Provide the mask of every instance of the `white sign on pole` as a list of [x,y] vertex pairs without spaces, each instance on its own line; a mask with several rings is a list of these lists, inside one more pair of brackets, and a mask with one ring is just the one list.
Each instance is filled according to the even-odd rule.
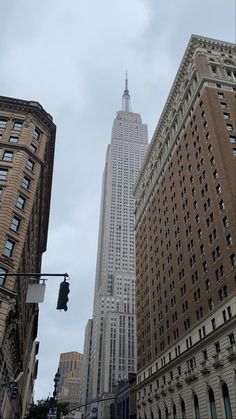
[[36,283],[33,284],[29,284],[28,287],[26,299],[26,303],[41,303],[44,301],[44,297],[46,285],[44,283],[42,284]]

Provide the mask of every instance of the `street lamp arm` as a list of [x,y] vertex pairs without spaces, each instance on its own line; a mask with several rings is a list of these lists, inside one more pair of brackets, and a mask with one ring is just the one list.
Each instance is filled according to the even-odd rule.
[[9,272],[5,273],[0,273],[0,276],[3,277],[12,276],[16,276],[20,277],[21,276],[30,277],[35,276],[33,277],[50,276],[69,278],[69,277],[68,273],[58,274],[60,273],[30,273],[20,272],[22,273],[17,272],[17,273],[12,272]]

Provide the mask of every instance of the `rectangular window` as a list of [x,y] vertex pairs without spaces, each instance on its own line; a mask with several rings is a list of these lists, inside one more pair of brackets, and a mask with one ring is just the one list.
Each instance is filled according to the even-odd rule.
[[25,189],[29,189],[30,184],[30,180],[29,178],[25,176],[22,181],[21,186]]
[[215,318],[212,318],[211,322],[212,324],[212,328],[214,331],[216,327],[216,323]]
[[21,209],[24,209],[26,201],[26,198],[21,195],[19,195],[17,199],[17,201],[16,206]]
[[230,344],[231,345],[235,344],[235,338],[234,333],[230,333],[232,334],[228,335]]
[[2,274],[6,274],[8,272],[7,269],[6,269],[2,267],[0,267],[0,286],[3,286],[5,281],[5,275],[3,276]]
[[12,161],[13,157],[13,152],[9,151],[5,151],[3,155],[3,160],[6,161]]
[[217,342],[216,341],[215,346],[216,353],[219,353],[221,351],[220,348],[220,344],[221,343]]
[[18,231],[20,226],[21,220],[20,218],[14,215],[12,219],[10,228],[15,231]]
[[231,124],[226,124],[227,130],[229,131],[233,131],[233,125]]
[[23,126],[23,122],[19,121],[15,121],[13,125],[13,129],[17,131],[21,131]]
[[234,253],[231,255],[230,254],[230,259],[232,267],[235,267],[236,265],[236,257]]
[[33,171],[35,163],[30,159],[27,161],[26,167],[28,170]]
[[224,112],[223,115],[224,115],[224,119],[230,119],[230,114],[228,112]]
[[6,242],[3,254],[8,257],[11,257],[12,256],[15,245],[15,242],[13,240],[9,239],[7,239]]
[[229,136],[230,143],[235,144],[236,142],[236,136]]
[[9,142],[13,143],[17,143],[18,141],[18,137],[14,136],[10,136],[9,141]]
[[2,180],[6,180],[8,172],[8,169],[0,169],[0,182]]
[[3,118],[0,118],[0,128],[5,129],[6,128],[7,120]]
[[36,128],[34,132],[33,137],[36,141],[39,141],[41,133],[40,132],[37,128]]
[[38,152],[37,151],[37,147],[33,144],[30,145],[30,150],[34,153]]

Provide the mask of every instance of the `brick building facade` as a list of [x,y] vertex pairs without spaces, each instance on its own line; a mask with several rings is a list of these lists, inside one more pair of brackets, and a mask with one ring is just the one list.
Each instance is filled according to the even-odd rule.
[[[50,202],[56,128],[50,115],[36,102],[4,97],[0,97],[0,383],[0,401],[2,417],[23,417],[26,409],[32,397],[33,385],[37,370],[37,363],[35,357],[39,348],[36,342],[38,319],[38,304],[26,304],[27,287],[32,278],[8,276],[2,275],[8,272],[40,272],[42,254],[46,249]],[[7,383],[13,381],[22,370],[23,375],[17,386],[16,396],[12,399],[11,388]]]
[[236,69],[235,46],[228,43],[192,35],[153,137],[135,188],[136,207],[137,325],[138,374],[137,401],[139,418],[200,418],[235,417],[235,360],[236,352],[235,319],[236,315],[235,278],[236,257],[235,246],[235,164],[236,152],[235,113]]

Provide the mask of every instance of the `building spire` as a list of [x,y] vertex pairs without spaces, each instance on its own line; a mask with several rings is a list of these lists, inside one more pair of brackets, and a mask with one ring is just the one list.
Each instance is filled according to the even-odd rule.
[[124,93],[122,97],[122,111],[129,112],[131,112],[131,108],[130,97],[128,87],[128,75],[126,70],[125,88]]

